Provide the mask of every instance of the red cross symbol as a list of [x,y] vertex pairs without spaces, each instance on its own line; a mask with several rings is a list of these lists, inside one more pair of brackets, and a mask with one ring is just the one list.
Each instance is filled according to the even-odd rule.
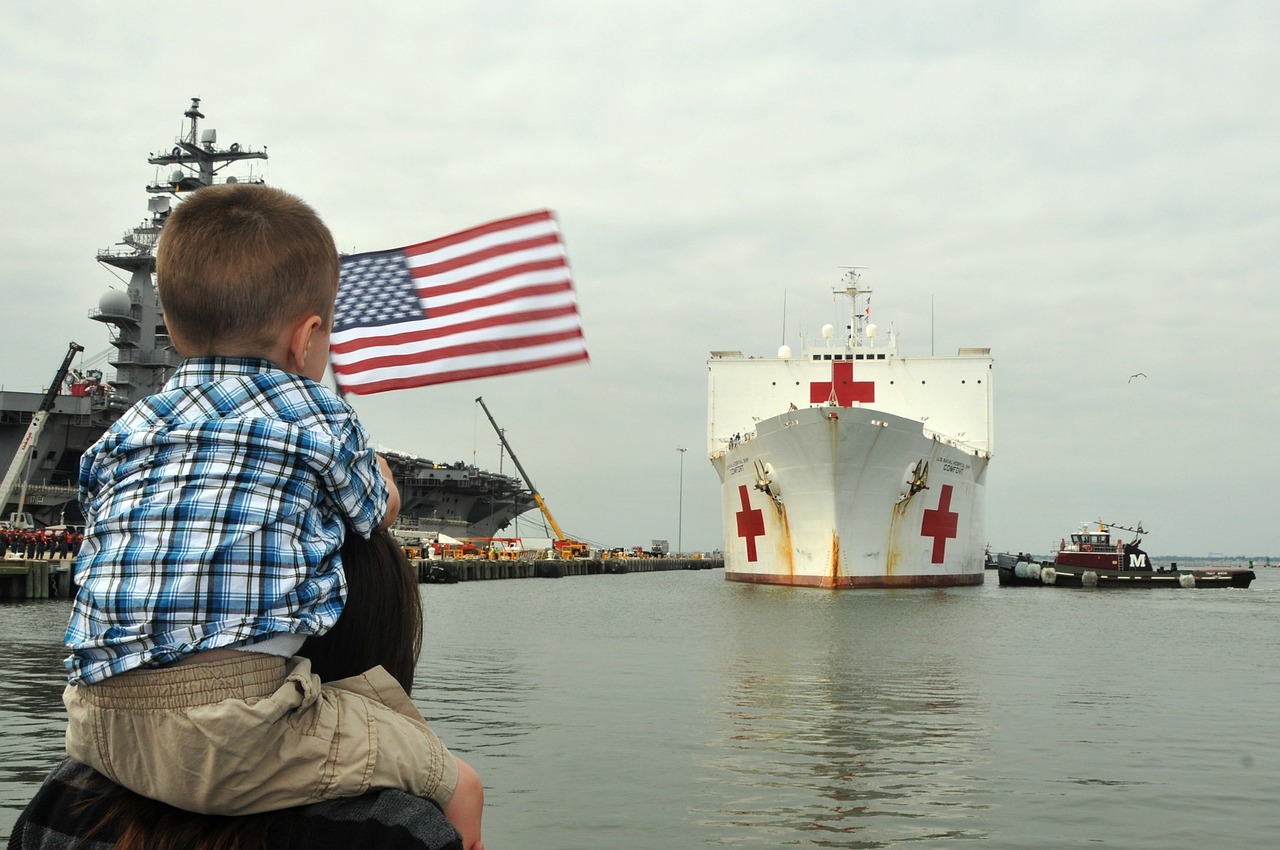
[[744,485],[740,485],[739,490],[742,510],[736,513],[737,527],[737,535],[746,539],[747,557],[748,562],[757,562],[756,537],[765,535],[765,530],[762,511],[758,509],[751,509],[749,498],[748,488]]
[[832,365],[832,382],[810,382],[810,403],[819,404],[828,402],[834,394],[838,406],[851,407],[854,402],[875,402],[874,381],[853,381],[853,363],[846,361],[835,361]]
[[921,536],[934,538],[931,563],[939,564],[944,563],[946,539],[957,538],[958,514],[950,511],[950,507],[953,491],[953,484],[942,485],[938,509],[924,510],[921,532]]

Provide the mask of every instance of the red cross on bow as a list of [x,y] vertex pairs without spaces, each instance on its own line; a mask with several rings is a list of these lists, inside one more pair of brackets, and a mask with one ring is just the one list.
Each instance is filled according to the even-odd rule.
[[759,509],[751,509],[748,488],[744,485],[740,485],[739,491],[742,510],[736,513],[737,529],[738,536],[746,539],[747,557],[748,562],[757,562],[756,537],[765,535],[765,528],[763,520],[763,512]]
[[921,537],[934,537],[931,563],[940,564],[944,562],[945,555],[946,539],[957,537],[958,513],[949,511],[953,492],[953,484],[942,485],[938,508],[924,510],[921,531]]
[[853,381],[853,363],[846,361],[834,361],[832,365],[832,380],[828,382],[810,382],[810,403],[819,404],[828,402],[834,394],[838,406],[851,407],[854,402],[875,402],[875,385],[873,381]]

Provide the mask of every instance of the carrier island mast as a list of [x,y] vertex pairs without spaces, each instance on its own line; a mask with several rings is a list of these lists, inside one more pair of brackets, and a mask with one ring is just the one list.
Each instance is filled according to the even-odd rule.
[[199,121],[205,117],[199,109],[200,98],[194,98],[184,115],[190,125],[169,151],[149,155],[148,162],[161,168],[173,166],[166,178],[147,185],[149,218],[125,233],[119,248],[99,251],[96,258],[99,262],[131,273],[126,292],[111,289],[101,298],[98,310],[90,312],[90,318],[115,327],[111,342],[117,352],[109,362],[115,369],[114,392],[103,395],[94,412],[106,425],[135,401],[159,390],[179,362],[164,325],[154,281],[157,239],[172,208],[170,198],[221,182],[263,183],[262,177],[227,176],[220,181],[218,174],[229,165],[245,160],[268,159],[266,150],[251,150],[233,142],[225,149],[217,147],[217,130],[199,130]]

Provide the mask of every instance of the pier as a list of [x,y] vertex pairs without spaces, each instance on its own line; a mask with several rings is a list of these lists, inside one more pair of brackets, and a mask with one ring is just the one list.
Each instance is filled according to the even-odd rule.
[[[483,560],[479,559],[411,559],[410,563],[416,571],[419,583],[427,584],[534,578],[550,578],[723,568],[723,558],[654,557],[650,558]],[[0,559],[0,601],[70,598],[73,594],[72,579],[75,561],[68,559]]]
[[409,561],[417,569],[419,583],[451,583],[455,582],[531,578],[557,578],[578,576],[641,573],[665,571],[723,568],[723,558],[662,557],[658,558],[559,559],[507,559],[495,560],[473,559],[421,559]]
[[55,598],[69,595],[74,560],[69,559],[2,559],[0,563],[0,601]]

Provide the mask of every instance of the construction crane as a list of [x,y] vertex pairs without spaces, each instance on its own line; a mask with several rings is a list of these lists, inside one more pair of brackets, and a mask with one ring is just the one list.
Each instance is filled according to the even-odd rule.
[[511,458],[529,489],[538,507],[555,535],[554,547],[562,559],[588,556],[589,546],[566,536],[552,515],[545,501],[535,487],[507,440],[503,431],[499,426],[480,396],[474,400],[481,406],[505,449]]
[[36,444],[47,421],[76,354],[84,351],[84,347],[72,341],[66,356],[33,416],[29,426],[19,445],[9,469],[0,485],[0,510],[7,505],[32,449]]

